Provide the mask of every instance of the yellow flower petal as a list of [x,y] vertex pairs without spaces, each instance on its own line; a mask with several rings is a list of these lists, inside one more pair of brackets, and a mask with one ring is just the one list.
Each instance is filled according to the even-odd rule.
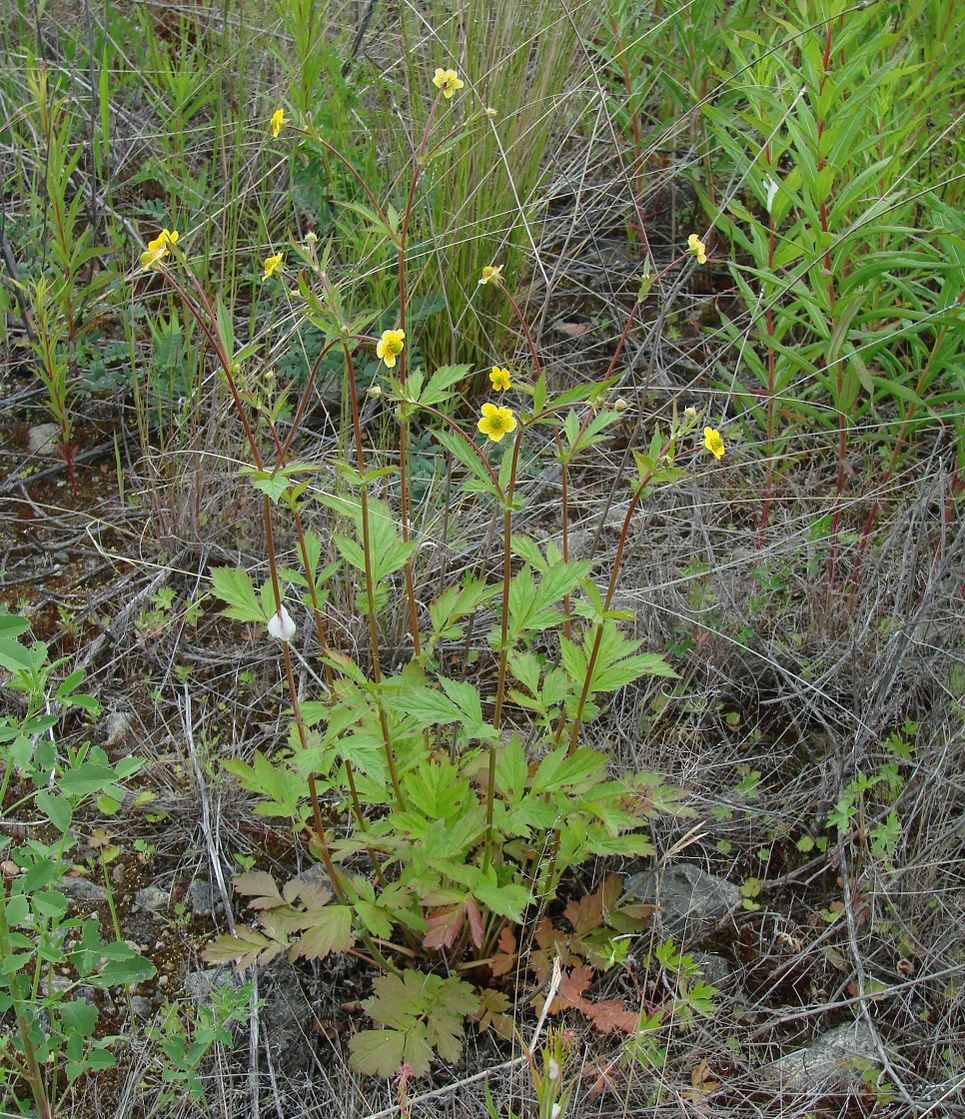
[[387,368],[394,368],[397,356],[401,353],[404,347],[405,331],[393,329],[383,331],[381,338],[377,344],[376,349],[377,356],[383,361]]
[[493,389],[500,391],[505,391],[511,389],[511,372],[509,369],[493,366],[489,376]]
[[717,429],[709,427],[704,427],[704,441],[703,446],[707,450],[718,460],[722,458],[725,452],[725,446],[722,437]]
[[514,431],[517,426],[517,421],[511,409],[497,406],[487,402],[481,409],[482,415],[477,424],[478,429],[492,441],[498,443],[505,435]]
[[436,68],[432,82],[443,94],[446,99],[450,99],[457,90],[464,88],[465,83],[459,79],[456,70],[450,69]]
[[502,280],[502,266],[488,265],[483,267],[481,277],[478,282],[478,286],[484,286],[491,283],[499,285]]
[[263,270],[262,281],[266,281],[278,270],[283,266],[283,253],[277,253],[268,256],[263,263]]

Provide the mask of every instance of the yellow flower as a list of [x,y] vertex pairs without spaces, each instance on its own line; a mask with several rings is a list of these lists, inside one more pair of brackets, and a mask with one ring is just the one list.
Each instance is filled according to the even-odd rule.
[[273,138],[278,138],[281,130],[288,122],[285,116],[283,108],[277,108],[271,117],[270,126]]
[[377,355],[388,368],[394,368],[397,356],[402,352],[404,346],[405,332],[401,330],[384,330],[376,348]]
[[696,234],[691,234],[688,238],[688,247],[687,251],[696,256],[698,263],[702,265],[707,262],[706,247]]
[[153,239],[149,241],[147,249],[140,254],[140,264],[145,270],[149,270],[156,266],[168,254],[169,246],[175,244],[179,238],[178,231],[165,228]]
[[479,431],[488,436],[490,440],[498,443],[506,434],[514,431],[518,425],[512,409],[504,407],[499,407],[491,403],[486,403],[482,405],[482,415],[477,424]]
[[452,69],[448,69],[436,68],[434,76],[432,80],[437,89],[441,90],[446,100],[450,99],[457,90],[464,88],[465,83],[459,79],[456,71]]
[[502,280],[502,266],[487,265],[483,267],[481,277],[478,282],[478,286],[484,286],[491,283],[499,285]]
[[718,430],[710,427],[704,427],[704,448],[714,455],[715,459],[720,460],[723,456],[725,452],[725,448],[723,440]]
[[266,281],[279,269],[283,267],[283,254],[279,252],[268,256],[263,263],[263,269],[262,282]]
[[504,391],[510,389],[511,385],[511,373],[510,369],[493,366],[489,376],[493,389],[497,391]]

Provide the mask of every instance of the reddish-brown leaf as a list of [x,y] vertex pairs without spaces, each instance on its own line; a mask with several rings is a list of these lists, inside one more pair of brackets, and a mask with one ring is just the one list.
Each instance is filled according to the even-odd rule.
[[469,922],[470,934],[470,938],[473,945],[478,949],[481,947],[483,936],[483,920],[479,909],[474,899],[470,897],[465,903],[465,907]]
[[588,1015],[591,1005],[583,996],[583,992],[588,989],[593,977],[593,970],[588,965],[581,965],[573,968],[569,973],[564,972],[559,985],[556,997],[550,1007],[550,1014],[560,1014],[565,1008],[574,1008]]
[[423,947],[438,949],[451,947],[458,936],[462,926],[465,914],[464,904],[437,909],[427,917],[427,925],[423,940]]
[[621,1032],[632,1034],[636,1032],[638,1026],[640,1015],[638,1011],[628,1011],[621,1000],[615,999],[608,999],[593,1003],[587,1003],[586,1015],[592,1022],[596,1029],[605,1034]]

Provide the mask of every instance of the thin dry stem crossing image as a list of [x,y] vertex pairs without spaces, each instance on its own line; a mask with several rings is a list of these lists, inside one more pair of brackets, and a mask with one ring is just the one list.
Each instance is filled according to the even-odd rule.
[[0,0],[0,1115],[55,1119],[681,1119],[922,1119],[965,1116],[965,394],[961,18],[952,0],[729,3],[725,0],[223,0],[223,4]]

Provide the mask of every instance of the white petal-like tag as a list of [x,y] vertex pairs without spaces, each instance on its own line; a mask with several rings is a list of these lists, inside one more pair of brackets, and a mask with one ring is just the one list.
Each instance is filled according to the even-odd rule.
[[771,214],[773,201],[779,189],[779,184],[772,178],[767,178],[766,183],[767,192],[765,205],[768,213]]
[[268,631],[270,636],[279,641],[290,642],[296,633],[296,626],[282,603],[276,613],[268,622]]

